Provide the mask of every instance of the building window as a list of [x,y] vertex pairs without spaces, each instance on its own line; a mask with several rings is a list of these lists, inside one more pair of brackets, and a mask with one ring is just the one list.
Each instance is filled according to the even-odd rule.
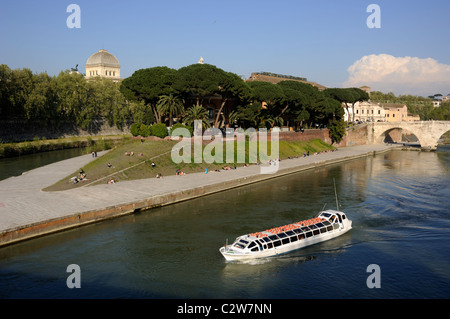
[[113,71],[113,76],[115,76],[115,71]]

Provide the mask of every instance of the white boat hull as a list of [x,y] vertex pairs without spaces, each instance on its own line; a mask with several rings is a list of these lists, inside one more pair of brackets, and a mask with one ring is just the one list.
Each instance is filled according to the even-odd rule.
[[229,261],[250,260],[250,259],[271,257],[287,253],[322,242],[341,236],[350,230],[352,222],[348,219],[346,219],[338,223],[336,217],[336,225],[332,230],[309,237],[298,240],[270,248],[266,247],[262,250],[262,246],[258,251],[252,251],[249,249],[240,249],[236,247],[236,242],[242,239],[253,241],[259,240],[249,235],[238,237],[233,245],[226,245],[220,248],[219,250],[226,260]]

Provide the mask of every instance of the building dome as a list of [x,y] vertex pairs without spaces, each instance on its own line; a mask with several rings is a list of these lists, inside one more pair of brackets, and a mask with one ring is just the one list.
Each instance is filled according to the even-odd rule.
[[86,77],[91,78],[97,76],[109,78],[116,80],[120,80],[120,65],[118,59],[112,54],[106,50],[102,49],[97,52],[91,55],[88,59],[86,63]]
[[113,55],[106,50],[102,49],[100,50],[89,57],[86,63],[86,66],[93,66],[100,65],[116,67],[120,67],[120,65],[118,59]]

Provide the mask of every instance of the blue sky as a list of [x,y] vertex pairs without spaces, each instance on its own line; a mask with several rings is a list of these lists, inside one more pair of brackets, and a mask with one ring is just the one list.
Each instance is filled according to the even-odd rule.
[[[114,54],[121,64],[121,77],[128,77],[137,69],[163,65],[176,69],[197,62],[202,55],[206,62],[245,77],[253,72],[264,71],[305,77],[328,87],[370,85],[373,90],[392,91],[397,94],[409,93],[417,95],[450,94],[450,0],[411,1],[396,0],[384,1],[341,0],[291,1],[278,0],[185,1],[97,0],[92,1],[70,0],[37,1],[1,0],[0,5],[0,62],[14,69],[26,67],[37,73],[42,72],[55,75],[78,64],[81,72],[85,72],[85,63],[89,56],[103,48]],[[71,2],[81,7],[81,28],[68,29],[66,8]],[[381,10],[381,28],[368,29],[366,21],[371,13],[366,12],[367,5],[378,4]],[[428,74],[430,69],[437,69],[437,74]],[[374,77],[373,73],[386,75]],[[348,70],[354,64],[351,75]]]

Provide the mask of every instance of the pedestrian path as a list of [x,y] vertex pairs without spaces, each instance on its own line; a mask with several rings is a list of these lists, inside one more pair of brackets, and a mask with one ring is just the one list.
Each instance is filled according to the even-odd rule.
[[[384,145],[365,145],[342,148],[335,152],[331,152],[279,161],[279,170],[274,174],[260,174],[262,168],[257,165],[251,165],[247,167],[239,167],[235,170],[203,173],[195,173],[182,176],[165,176],[160,179],[155,178],[120,182],[115,184],[104,184],[81,187],[66,191],[48,192],[42,190],[74,172],[93,160],[92,155],[86,155],[58,162],[29,171],[20,176],[9,178],[0,182],[0,245],[58,230],[63,228],[72,227],[131,212],[137,209],[168,204],[243,185],[326,164],[342,161],[376,152],[386,151],[394,146]],[[100,152],[100,156],[106,152]]]

